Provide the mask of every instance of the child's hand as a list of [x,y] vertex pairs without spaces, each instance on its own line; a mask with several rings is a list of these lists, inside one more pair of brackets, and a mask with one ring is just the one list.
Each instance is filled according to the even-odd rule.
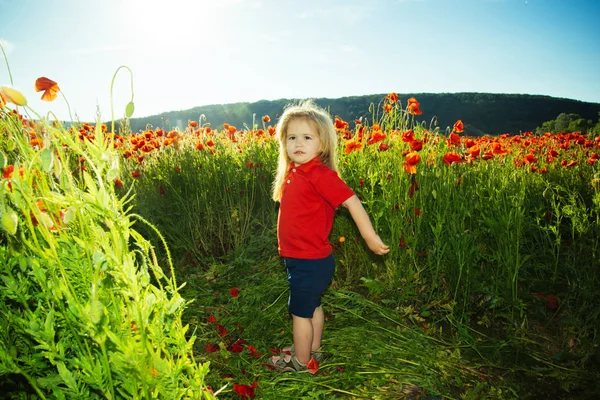
[[369,248],[374,254],[381,255],[387,254],[390,250],[388,245],[384,244],[380,237],[377,235],[374,236],[369,238],[365,240]]

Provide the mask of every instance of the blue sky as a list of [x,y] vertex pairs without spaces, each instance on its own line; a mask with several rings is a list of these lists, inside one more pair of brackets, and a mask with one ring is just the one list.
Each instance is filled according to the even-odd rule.
[[[136,109],[134,118],[203,105],[286,98],[337,97],[379,93],[478,92],[540,94],[600,103],[600,0],[586,0],[272,0],[0,0],[0,40],[7,52],[15,87],[25,94],[31,107],[40,113],[52,111],[62,119],[68,119],[67,105],[61,97],[51,103],[42,102],[33,87],[36,77],[45,76],[57,82],[80,120],[94,120],[98,109],[104,121],[110,118],[110,83],[117,68],[124,64],[133,70]],[[128,72],[121,69],[115,80],[113,101],[116,118],[123,117],[125,106],[130,98]],[[0,84],[11,83],[3,62],[0,66]]]

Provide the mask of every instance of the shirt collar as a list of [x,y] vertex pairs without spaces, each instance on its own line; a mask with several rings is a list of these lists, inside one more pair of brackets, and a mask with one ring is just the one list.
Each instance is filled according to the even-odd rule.
[[319,156],[316,156],[311,160],[304,164],[298,165],[300,166],[295,166],[293,160],[290,164],[289,170],[296,169],[306,173],[310,171],[312,168],[317,166],[322,165],[322,163]]

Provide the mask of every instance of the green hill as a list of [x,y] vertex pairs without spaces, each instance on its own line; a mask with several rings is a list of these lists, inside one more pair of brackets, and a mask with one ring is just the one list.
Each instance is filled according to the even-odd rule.
[[[466,126],[466,134],[471,135],[514,133],[532,131],[547,121],[555,119],[560,113],[577,114],[584,119],[596,121],[600,111],[600,103],[592,103],[569,99],[537,95],[474,93],[415,93],[411,94],[399,94],[401,105],[406,105],[408,98],[415,97],[420,103],[423,114],[417,118],[428,126],[435,117],[442,130],[451,125],[460,118]],[[271,125],[275,124],[285,105],[294,99],[280,99],[271,101],[264,100],[252,103],[238,103],[201,106],[187,110],[175,111],[130,120],[132,132],[137,132],[148,127],[170,129],[177,127],[184,128],[189,120],[197,121],[203,114],[212,127],[219,127],[225,122],[240,128],[251,127],[253,120],[261,126],[261,117],[268,114],[271,118]],[[348,121],[363,117],[371,118],[368,107],[373,103],[376,111],[381,115],[381,102],[386,94],[373,94],[375,95],[356,96],[333,99],[321,98],[313,99],[320,105],[329,109],[331,114]]]

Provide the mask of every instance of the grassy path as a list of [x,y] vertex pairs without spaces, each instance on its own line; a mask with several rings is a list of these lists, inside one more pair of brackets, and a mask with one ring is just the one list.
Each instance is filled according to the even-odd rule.
[[[179,274],[181,281],[188,281],[183,293],[185,298],[195,300],[188,307],[185,317],[197,338],[195,346],[198,360],[210,361],[209,383],[215,391],[222,389],[218,396],[223,399],[241,398],[233,391],[233,384],[254,385],[255,398],[274,399],[499,399],[547,398],[594,398],[587,395],[599,390],[592,385],[596,376],[561,365],[544,354],[548,338],[493,339],[478,332],[444,323],[443,312],[436,312],[436,320],[419,318],[410,305],[394,304],[389,300],[371,301],[361,294],[334,288],[328,290],[323,302],[326,318],[323,347],[331,356],[322,363],[318,374],[314,376],[307,373],[281,373],[267,369],[266,361],[275,351],[292,343],[291,324],[287,314],[287,287],[284,268],[276,258],[256,266],[249,262],[226,264],[215,263],[206,268],[192,267]],[[240,291],[237,297],[232,296],[232,287]]]

